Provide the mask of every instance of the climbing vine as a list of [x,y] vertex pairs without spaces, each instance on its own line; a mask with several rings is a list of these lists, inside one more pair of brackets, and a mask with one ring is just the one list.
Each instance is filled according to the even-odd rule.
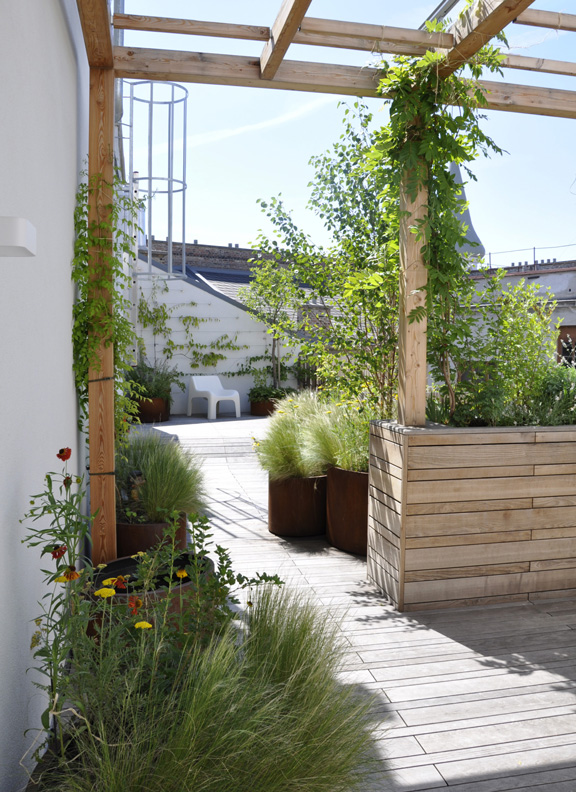
[[[224,334],[206,344],[202,344],[197,340],[195,331],[205,323],[219,320],[199,317],[186,312],[195,308],[197,304],[192,301],[169,305],[161,296],[170,290],[166,282],[155,279],[148,297],[141,293],[137,307],[138,321],[144,329],[150,329],[153,337],[153,346],[154,364],[161,359],[168,361],[177,358],[184,358],[191,369],[215,367],[218,362],[227,359],[227,352],[240,350],[247,347],[237,344],[236,339]],[[174,339],[174,333],[180,331],[183,335],[183,341],[179,342]],[[144,351],[144,339],[138,338],[140,350]],[[169,323],[176,322],[178,326],[173,330]]]
[[[123,373],[133,361],[135,337],[129,313],[131,304],[126,292],[131,283],[130,276],[124,263],[125,256],[133,256],[133,236],[140,204],[129,195],[125,184],[117,178],[112,186],[100,174],[89,179],[84,171],[77,193],[74,217],[75,239],[71,276],[78,290],[73,310],[73,366],[79,402],[79,425],[84,430],[88,416],[88,385],[89,369],[100,369],[98,350],[103,340],[106,347],[113,345],[115,376],[117,384],[115,396],[115,418],[117,439],[121,438],[126,426],[124,418],[137,412],[137,405],[131,397],[132,393],[130,385],[124,382]],[[97,213],[95,218],[89,218],[89,202],[93,195]]]
[[[458,310],[459,303],[472,287],[467,271],[469,262],[463,252],[467,229],[461,217],[466,207],[461,187],[449,169],[451,162],[460,165],[470,179],[476,179],[468,165],[481,154],[501,153],[501,148],[481,129],[482,111],[487,102],[486,91],[479,80],[484,69],[499,73],[503,57],[496,46],[486,45],[466,64],[448,76],[441,76],[445,57],[441,52],[428,52],[421,58],[399,57],[392,66],[385,62],[379,89],[390,104],[390,123],[376,133],[376,141],[368,155],[369,166],[384,172],[386,214],[390,228],[398,228],[400,215],[400,189],[404,189],[413,202],[422,188],[427,191],[427,216],[412,229],[422,244],[422,253],[428,272],[425,304],[411,312],[410,322],[428,318],[428,357],[431,364],[444,380],[452,413],[454,409],[454,373],[449,363],[464,330]],[[429,24],[429,31],[439,30],[442,26]]]

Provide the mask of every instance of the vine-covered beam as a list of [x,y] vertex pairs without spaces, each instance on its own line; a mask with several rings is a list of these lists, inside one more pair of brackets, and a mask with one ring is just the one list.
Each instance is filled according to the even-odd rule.
[[439,76],[445,77],[451,74],[470,59],[474,55],[493,37],[499,33],[521,13],[530,6],[533,0],[476,0],[473,6],[465,10],[450,29],[455,39],[455,44],[446,54],[446,61],[439,69]]

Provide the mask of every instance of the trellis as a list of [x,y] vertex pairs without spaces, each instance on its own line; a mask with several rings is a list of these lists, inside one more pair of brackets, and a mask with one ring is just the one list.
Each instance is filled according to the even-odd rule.
[[[89,177],[100,173],[106,182],[113,182],[114,78],[122,78],[212,84],[376,97],[379,78],[378,69],[285,60],[290,43],[392,54],[422,55],[429,49],[441,50],[446,56],[440,74],[445,77],[463,64],[494,36],[512,23],[576,32],[576,15],[529,9],[535,0],[479,0],[445,33],[435,33],[395,27],[311,18],[306,15],[312,0],[283,0],[272,27],[118,14],[111,19],[107,0],[77,0],[90,68]],[[89,433],[92,512],[96,514],[93,531],[93,558],[95,564],[116,557],[114,453],[114,372],[113,349],[101,337],[97,365],[91,370],[89,380]],[[406,316],[423,301],[426,272],[418,243],[409,228],[426,210],[426,196],[423,192],[412,202],[405,196],[405,209],[411,212],[411,219],[401,225],[401,293],[399,351],[399,423],[408,426],[425,425],[426,378],[426,322],[409,323]],[[576,91],[485,81],[488,109],[576,119]],[[145,48],[113,46],[112,29],[185,34],[264,42],[261,55],[257,57]],[[508,54],[502,67],[576,77],[576,63]],[[103,215],[107,196],[94,194],[90,209],[92,216]],[[92,251],[93,267],[102,266],[103,247]]]

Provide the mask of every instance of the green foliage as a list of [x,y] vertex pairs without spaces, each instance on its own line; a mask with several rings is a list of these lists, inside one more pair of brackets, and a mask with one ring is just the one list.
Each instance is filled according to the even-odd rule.
[[[195,331],[205,323],[219,321],[215,319],[207,319],[192,315],[182,315],[184,311],[196,307],[194,301],[169,305],[163,300],[162,295],[168,293],[168,284],[156,278],[148,298],[141,294],[138,304],[138,320],[144,329],[150,328],[153,335],[154,365],[176,359],[184,359],[188,368],[192,370],[210,368],[227,359],[227,352],[240,350],[246,347],[236,344],[236,339],[224,334],[204,345],[197,340]],[[183,342],[176,342],[173,337],[173,331],[170,326],[170,321],[177,322],[177,330],[184,334]],[[140,350],[144,348],[143,338],[139,338]]]
[[282,364],[281,341],[294,335],[297,329],[297,314],[301,296],[291,272],[277,260],[263,260],[253,269],[249,286],[240,288],[238,294],[239,299],[245,304],[250,314],[267,325],[272,336],[271,355],[271,369],[273,388],[280,388],[282,381]]
[[333,246],[328,250],[319,247],[297,226],[279,197],[260,204],[275,228],[278,240],[261,234],[256,242],[262,259],[289,270],[296,290],[294,303],[301,307],[298,326],[301,358],[316,368],[318,378],[330,390],[354,399],[363,393],[380,417],[392,417],[397,375],[398,273],[397,243],[390,226],[390,218],[384,215],[387,175],[383,169],[366,167],[366,157],[375,141],[369,127],[373,116],[358,101],[353,108],[345,108],[343,135],[328,153],[310,160],[316,171],[311,186],[310,208],[317,213],[332,234]]
[[[136,220],[140,204],[129,196],[125,185],[117,177],[113,186],[104,181],[101,175],[96,175],[88,181],[84,172],[77,192],[74,216],[75,238],[72,277],[77,289],[77,295],[73,310],[73,365],[80,410],[80,427],[84,428],[88,415],[88,376],[90,368],[100,370],[99,349],[102,342],[105,347],[114,346],[115,377],[118,385],[115,396],[115,419],[117,440],[121,442],[126,429],[126,416],[134,416],[138,410],[131,387],[123,383],[123,373],[133,361],[132,351],[135,345],[135,337],[130,318],[130,302],[127,291],[132,282],[123,258],[133,256],[133,235],[137,229]],[[89,200],[95,196],[94,205],[104,214],[90,219],[88,210]]]
[[165,399],[170,405],[171,399],[171,391],[172,385],[176,385],[183,391],[185,387],[181,380],[181,375],[174,369],[170,368],[166,362],[161,362],[154,365],[149,365],[141,358],[136,365],[125,371],[124,380],[132,386],[132,390],[137,392],[137,402],[147,399],[160,398]]
[[120,522],[165,522],[173,512],[195,513],[201,509],[205,499],[204,478],[200,464],[193,455],[183,450],[178,443],[164,441],[157,433],[131,433],[128,444],[117,454],[116,462],[117,509]]
[[[430,406],[433,411],[443,404],[444,420],[460,425],[512,425],[537,423],[535,406],[541,399],[541,385],[555,359],[555,333],[550,330],[555,303],[548,295],[542,297],[537,286],[522,280],[514,286],[503,290],[502,284],[503,272],[486,279],[484,288],[474,289],[472,284],[457,295],[460,301],[455,310],[452,330],[443,341],[443,356],[432,361],[431,372],[439,395]],[[428,412],[429,419],[437,419],[442,413]]]
[[270,386],[265,386],[261,385],[252,387],[248,392],[248,397],[251,402],[258,402],[283,399],[284,397],[296,394],[296,390],[293,388],[278,388]]

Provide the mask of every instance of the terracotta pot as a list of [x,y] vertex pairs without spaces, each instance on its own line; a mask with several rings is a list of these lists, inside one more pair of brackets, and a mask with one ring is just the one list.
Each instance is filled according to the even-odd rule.
[[266,416],[270,415],[275,411],[276,407],[275,403],[271,400],[266,400],[264,401],[250,402],[250,414],[256,416]]
[[330,544],[337,548],[346,552],[365,556],[367,552],[368,504],[368,473],[351,471],[335,467],[329,469],[327,475],[327,537]]
[[139,402],[139,408],[138,417],[142,423],[147,423],[164,422],[170,420],[170,404],[168,400],[161,398],[144,399]]
[[326,476],[305,478],[290,478],[278,481],[269,481],[269,500],[268,523],[269,531],[276,535],[298,537],[324,534],[326,530]]
[[[116,530],[117,540],[117,557],[131,556],[141,551],[145,551],[155,546],[165,537],[165,533],[169,525],[168,523],[143,523],[133,524],[117,522]],[[176,547],[181,550],[186,550],[188,537],[187,526],[187,514],[181,513],[178,522],[176,537]]]

